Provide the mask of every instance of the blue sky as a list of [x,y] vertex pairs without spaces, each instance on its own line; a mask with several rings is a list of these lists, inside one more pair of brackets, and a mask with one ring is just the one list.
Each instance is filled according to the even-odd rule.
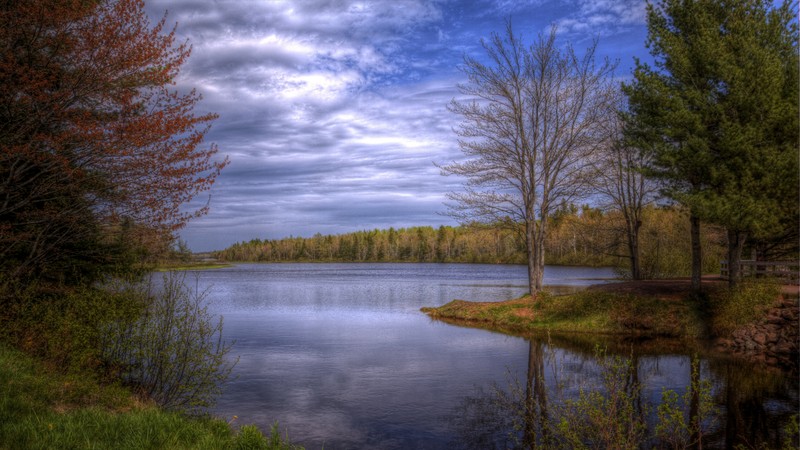
[[262,0],[151,0],[145,8],[155,21],[167,11],[167,23],[177,23],[179,39],[188,39],[194,48],[177,84],[182,88],[197,88],[204,98],[197,112],[213,111],[220,115],[208,136],[231,161],[212,189],[210,214],[193,221],[180,234],[193,251],[219,250],[239,241],[347,232],[366,229],[426,225],[456,224],[444,212],[445,193],[459,189],[461,180],[441,176],[433,162],[445,163],[462,158],[452,129],[459,120],[446,110],[447,102],[459,96],[456,85],[465,80],[458,67],[465,55],[481,57],[480,40],[502,30],[507,17],[528,42],[555,24],[561,43],[569,42],[579,50],[598,37],[598,55],[619,61],[617,75],[621,80],[630,77],[634,56],[647,60],[644,0],[486,0],[477,1],[409,0],[361,1],[333,0],[284,1]]

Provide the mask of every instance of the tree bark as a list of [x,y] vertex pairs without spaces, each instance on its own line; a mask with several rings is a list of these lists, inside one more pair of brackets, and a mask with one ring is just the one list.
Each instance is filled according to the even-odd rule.
[[535,220],[531,220],[530,223],[526,223],[526,235],[527,257],[529,285],[530,295],[535,299],[542,288],[544,261],[544,232],[541,225],[537,226]]
[[741,256],[744,243],[746,239],[746,233],[735,230],[727,229],[728,251],[728,275],[728,286],[732,289],[738,285],[741,279]]
[[641,271],[641,262],[639,256],[639,246],[638,242],[639,230],[642,224],[642,222],[638,220],[632,223],[629,223],[628,238],[628,242],[631,270],[631,276],[633,280],[639,280],[642,278]]
[[536,248],[534,236],[534,230],[535,224],[533,223],[526,222],[526,250],[529,291],[531,297],[535,299],[538,292],[535,282],[538,276],[536,270]]
[[691,232],[691,255],[692,259],[691,276],[691,289],[694,294],[700,294],[702,291],[701,279],[702,271],[702,251],[700,239],[700,220],[693,212],[690,214]]

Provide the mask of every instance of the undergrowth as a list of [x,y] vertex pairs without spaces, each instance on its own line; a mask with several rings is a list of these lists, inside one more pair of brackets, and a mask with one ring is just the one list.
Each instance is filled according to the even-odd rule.
[[107,448],[126,449],[299,449],[281,437],[275,425],[269,436],[265,436],[254,426],[244,426],[235,433],[225,421],[207,417],[189,417],[176,412],[167,412],[150,403],[138,401],[127,390],[115,385],[101,385],[89,378],[55,373],[21,352],[0,343],[0,448],[25,449]]

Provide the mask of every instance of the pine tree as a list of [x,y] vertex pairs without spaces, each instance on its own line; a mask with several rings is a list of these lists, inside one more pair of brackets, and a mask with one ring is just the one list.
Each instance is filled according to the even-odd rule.
[[791,1],[774,8],[771,2],[760,0],[664,0],[648,7],[648,45],[655,60],[655,68],[637,62],[633,83],[624,87],[632,113],[628,125],[632,135],[653,152],[652,174],[666,181],[665,195],[689,207],[691,214],[693,246],[693,286],[700,289],[699,226],[700,220],[722,225],[728,230],[729,260],[732,269],[731,286],[737,282],[739,257],[746,236],[778,233],[783,217],[797,210],[798,76],[798,35]]

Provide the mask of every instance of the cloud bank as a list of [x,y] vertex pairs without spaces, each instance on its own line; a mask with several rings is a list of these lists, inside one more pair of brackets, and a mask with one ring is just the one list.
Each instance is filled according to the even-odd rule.
[[[211,191],[211,213],[191,223],[181,234],[194,251],[216,250],[242,240],[345,232],[363,229],[425,225],[455,224],[441,213],[446,192],[459,189],[459,180],[440,176],[433,162],[446,162],[461,157],[452,129],[458,121],[445,107],[457,95],[456,84],[465,81],[457,68],[464,54],[480,56],[480,40],[501,29],[507,17],[529,37],[555,23],[566,38],[577,41],[592,36],[608,39],[614,50],[638,49],[639,57],[644,53],[644,1],[498,1],[473,2],[425,0],[348,1],[155,0],[147,3],[147,11],[155,22],[167,11],[167,23],[177,23],[177,34],[191,43],[194,50],[180,77],[179,88],[196,88],[205,96],[198,112],[212,111],[220,115],[208,136],[232,160]],[[610,57],[631,59],[609,51]]]

